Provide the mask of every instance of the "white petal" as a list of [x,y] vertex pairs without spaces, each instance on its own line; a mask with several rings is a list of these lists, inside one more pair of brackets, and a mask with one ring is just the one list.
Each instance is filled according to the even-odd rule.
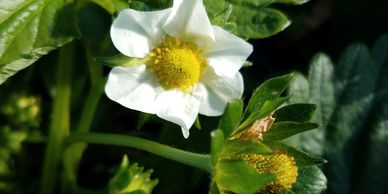
[[202,0],[174,0],[172,9],[170,14],[166,22],[163,26],[163,28],[169,35],[185,39],[201,39],[207,41],[214,41],[214,33],[210,21],[208,17]]
[[156,102],[157,110],[156,114],[161,118],[174,123],[181,126],[184,137],[188,136],[188,131],[193,124],[198,114],[199,106],[199,101],[195,97],[188,93],[184,93],[178,90],[169,90],[162,93],[157,97]]
[[134,67],[128,68],[120,67],[116,67],[112,69],[109,75],[107,83],[105,87],[105,92],[110,99],[117,102],[122,105],[128,108],[152,114],[156,114],[155,104],[155,100],[157,95],[163,91],[159,84],[155,80],[154,75],[147,71],[145,65]]
[[215,34],[215,41],[206,52],[205,57],[210,65],[215,71],[215,73],[221,76],[233,76],[241,67],[253,50],[253,47],[249,43],[242,39],[230,33],[219,27],[213,26]]
[[201,97],[200,99],[201,103],[199,111],[200,114],[208,116],[219,116],[223,113],[226,106],[229,101],[237,98],[241,98],[244,88],[243,78],[238,71],[233,77],[223,77],[217,76],[209,67],[207,72],[206,70],[204,77],[206,76],[206,79],[202,80],[202,84],[198,84],[198,89],[202,95],[196,94]]
[[159,11],[147,12],[142,12],[130,9],[125,9],[119,13],[118,17],[113,22],[110,32],[113,43],[118,50],[125,55],[132,57],[142,58],[160,42],[164,35],[164,33],[161,27],[166,20],[171,10],[172,9],[167,9]]

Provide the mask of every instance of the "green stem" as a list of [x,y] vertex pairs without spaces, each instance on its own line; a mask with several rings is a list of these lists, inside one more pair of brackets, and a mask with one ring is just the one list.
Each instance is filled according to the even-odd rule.
[[142,138],[124,135],[111,134],[103,133],[74,133],[69,136],[66,140],[66,145],[76,142],[84,142],[102,144],[110,145],[123,146],[135,148],[143,150],[166,158],[172,160],[188,165],[195,167],[211,172],[210,156],[205,154],[201,154],[189,152],[178,149],[155,142],[148,140]]
[[[78,168],[79,161],[81,160],[84,151],[87,147],[87,144],[82,142],[82,143],[73,144],[70,146],[65,148],[63,158],[64,158],[63,162],[66,178],[66,184],[71,184],[65,186],[69,188],[62,188],[63,194],[70,190],[78,189],[76,182],[78,181],[76,175]],[[84,132],[88,132],[92,123],[94,114],[100,99],[102,95],[102,88],[99,84],[98,86],[92,86],[87,97],[85,105],[80,118],[79,123],[76,129],[76,133]]]
[[[82,111],[81,116],[76,129],[77,133],[85,132],[89,131],[93,120],[94,114],[103,93],[103,89],[105,81],[102,72],[102,66],[94,63],[92,51],[90,46],[86,46],[86,56],[89,69],[89,73],[92,87],[91,87],[87,96],[85,105]],[[77,184],[77,174],[79,163],[82,157],[84,151],[87,147],[87,144],[82,142],[82,143],[73,144],[65,149],[63,158],[63,162],[65,174],[65,183],[64,181],[61,189],[62,193],[67,193],[71,192],[75,190],[80,190]]]
[[57,172],[60,161],[60,159],[63,149],[63,142],[69,131],[70,109],[71,81],[71,68],[74,56],[72,44],[68,44],[60,50],[59,62],[57,72],[57,84],[55,96],[53,104],[53,111],[52,118],[49,131],[49,135],[47,144],[46,149],[43,169],[42,178],[42,183],[40,193],[43,194],[50,194],[54,192],[55,187],[57,179],[58,172]]

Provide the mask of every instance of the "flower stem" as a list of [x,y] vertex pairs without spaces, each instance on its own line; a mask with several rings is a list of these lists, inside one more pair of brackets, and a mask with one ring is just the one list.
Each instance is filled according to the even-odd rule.
[[68,44],[61,48],[60,53],[59,59],[59,63],[57,69],[57,84],[55,96],[53,104],[52,117],[49,132],[48,143],[47,141],[44,163],[42,177],[42,183],[40,193],[43,194],[50,194],[54,192],[57,179],[58,172],[57,172],[62,152],[63,141],[69,132],[70,106],[71,84],[71,68],[74,56],[73,44]]
[[210,156],[206,154],[201,154],[189,152],[178,149],[152,141],[145,139],[137,137],[122,135],[102,133],[73,133],[65,141],[66,145],[76,142],[84,142],[102,144],[110,145],[123,146],[135,148],[143,150],[166,158],[172,160],[188,165],[195,167],[211,172]]

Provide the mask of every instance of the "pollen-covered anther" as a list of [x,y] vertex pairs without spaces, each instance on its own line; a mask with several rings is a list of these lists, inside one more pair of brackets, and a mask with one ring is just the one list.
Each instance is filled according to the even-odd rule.
[[264,188],[256,193],[277,193],[284,189],[291,189],[293,184],[295,183],[298,175],[297,168],[295,161],[293,157],[283,153],[276,153],[272,155],[248,154],[244,154],[240,155],[240,158],[246,161],[260,173],[268,173],[273,174],[277,177],[275,180],[267,184]]
[[202,57],[202,52],[197,48],[195,44],[181,41],[181,40],[167,36],[161,43],[159,47],[155,48],[149,55],[150,59],[148,66],[149,69],[154,72],[158,81],[163,88],[167,90],[174,89],[178,89],[182,91],[187,92],[191,89],[193,85],[197,83],[201,75],[203,69],[206,65],[206,61]]

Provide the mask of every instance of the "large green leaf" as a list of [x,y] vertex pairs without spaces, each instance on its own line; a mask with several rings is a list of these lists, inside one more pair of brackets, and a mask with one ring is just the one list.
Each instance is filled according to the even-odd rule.
[[223,190],[231,191],[235,193],[244,194],[248,194],[253,193],[257,191],[266,184],[274,179],[274,175],[268,174],[260,174],[252,167],[242,160],[222,160],[217,163],[214,179],[217,183],[218,187]]
[[[327,56],[320,54],[313,59],[310,69],[308,81],[302,77],[291,83],[291,93],[300,92],[309,95],[293,95],[291,101],[296,102],[306,101],[306,97],[312,103],[317,103],[317,113],[314,120],[322,124],[321,129],[298,135],[298,139],[294,139],[303,149],[322,154],[329,162],[323,169],[330,182],[328,189],[328,193],[355,193],[360,192],[356,189],[364,180],[366,185],[384,185],[384,183],[369,181],[362,173],[371,175],[374,173],[383,172],[375,169],[382,169],[386,167],[378,162],[372,165],[368,163],[374,161],[385,160],[380,150],[373,149],[374,141],[384,144],[386,137],[380,136],[378,140],[374,139],[376,133],[387,120],[383,115],[382,107],[386,107],[388,102],[386,101],[388,90],[387,84],[388,54],[388,37],[384,36],[376,44],[371,52],[362,44],[355,44],[351,46],[344,52],[338,65],[334,67]],[[380,174],[381,181],[387,178],[387,175]],[[363,167],[377,170],[372,173]],[[367,137],[371,137],[371,145],[368,145]],[[372,116],[376,115],[377,119]]]
[[20,0],[4,1],[0,1],[0,84],[18,71],[30,65],[42,56],[72,40],[76,34],[73,11],[71,6],[65,3],[64,0]]
[[257,10],[253,10],[245,7],[235,6],[234,5],[232,14],[230,16],[230,21],[236,24],[236,28],[234,30],[236,34],[242,37],[249,38],[265,38],[274,35],[288,27],[291,23],[288,19],[286,15],[280,11],[270,8],[262,8]]

